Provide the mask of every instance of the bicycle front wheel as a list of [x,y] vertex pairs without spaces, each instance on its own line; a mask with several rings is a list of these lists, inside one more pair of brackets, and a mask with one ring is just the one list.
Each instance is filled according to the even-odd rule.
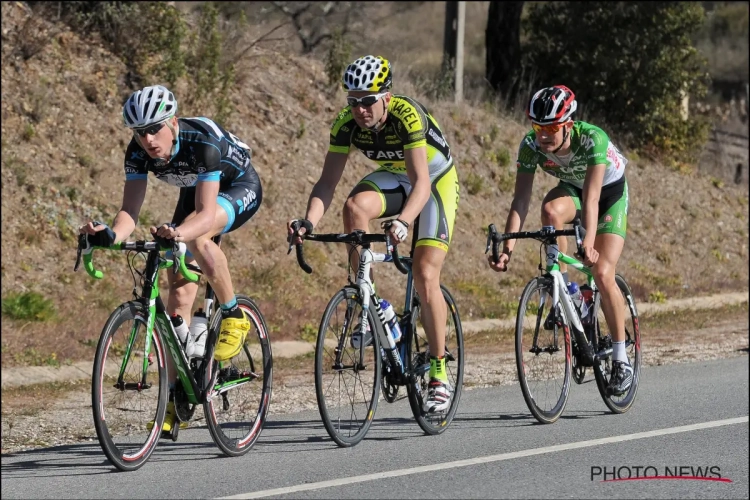
[[[121,305],[110,315],[102,330],[95,357],[92,376],[92,406],[95,429],[102,449],[111,463],[121,471],[132,471],[141,467],[148,459],[158,443],[167,405],[167,383],[166,356],[159,335],[148,335],[148,312],[141,302],[130,301]],[[146,356],[146,344],[150,340],[150,355]],[[158,329],[158,321],[153,327]]]
[[515,348],[517,371],[524,399],[533,416],[540,422],[547,424],[555,422],[561,415],[566,405],[570,389],[571,375],[571,349],[570,332],[566,325],[562,330],[554,323],[551,330],[545,329],[545,320],[551,309],[554,282],[551,278],[545,276],[532,279],[526,286],[521,296],[517,313],[516,326],[516,344]]
[[407,349],[407,358],[410,365],[411,381],[406,387],[412,412],[419,426],[426,434],[433,435],[440,434],[448,428],[456,413],[462,392],[464,369],[464,344],[463,333],[458,309],[452,296],[445,287],[441,287],[447,310],[445,330],[445,361],[448,380],[453,390],[450,407],[442,412],[430,413],[424,412],[424,404],[427,399],[430,379],[430,354],[428,338],[421,321],[421,309],[419,297],[415,295],[412,307],[412,318],[410,340]]
[[358,290],[353,287],[345,287],[337,292],[328,303],[320,324],[316,346],[315,369],[316,394],[319,411],[328,434],[340,447],[350,447],[360,442],[369,430],[378,403],[381,379],[380,341],[377,333],[377,321],[372,304],[367,312],[367,325],[360,325],[363,315],[362,300]]
[[[601,397],[608,408],[615,413],[624,413],[631,408],[635,400],[640,377],[640,373],[642,360],[641,355],[641,339],[637,312],[634,298],[628,284],[621,275],[615,274],[615,281],[621,293],[622,306],[625,325],[624,325],[626,340],[625,346],[628,359],[633,369],[633,376],[631,385],[625,393],[620,395],[613,395],[608,390],[612,361],[611,356],[604,359],[594,365],[594,372],[597,384]],[[593,307],[596,312],[596,330],[598,334],[599,350],[612,347],[611,335],[607,327],[607,323],[601,308],[601,295],[597,294],[596,302]]]
[[[237,294],[238,304],[250,321],[251,326],[242,349],[238,355],[228,360],[219,362],[213,361],[213,353],[214,341],[208,359],[212,359],[214,374],[213,385],[203,405],[208,429],[216,445],[228,456],[241,456],[248,452],[258,439],[265,423],[271,399],[272,385],[272,352],[266,322],[257,304],[248,296]],[[221,322],[221,312],[213,315],[210,327],[214,333],[208,337],[216,340]]]

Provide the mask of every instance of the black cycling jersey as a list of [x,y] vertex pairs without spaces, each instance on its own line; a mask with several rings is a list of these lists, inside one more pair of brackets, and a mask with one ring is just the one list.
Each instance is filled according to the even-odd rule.
[[160,158],[152,159],[133,137],[126,151],[124,166],[127,180],[140,179],[147,179],[148,172],[153,172],[157,178],[170,184],[182,188],[195,186],[198,181],[220,181],[222,187],[228,186],[249,171],[255,172],[250,162],[251,150],[248,146],[210,119],[203,117],[178,118],[179,131],[175,154],[168,161]]

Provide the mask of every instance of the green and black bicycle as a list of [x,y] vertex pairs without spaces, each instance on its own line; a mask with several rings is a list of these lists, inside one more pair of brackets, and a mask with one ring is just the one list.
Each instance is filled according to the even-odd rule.
[[[529,281],[520,297],[516,318],[515,347],[517,371],[524,398],[532,414],[540,423],[553,423],[560,417],[567,403],[571,378],[578,384],[583,383],[587,367],[592,367],[600,394],[607,407],[615,413],[624,413],[631,408],[636,398],[642,361],[638,315],[633,294],[624,278],[616,273],[615,280],[622,295],[622,305],[625,318],[626,351],[633,368],[632,384],[624,394],[614,394],[607,390],[612,366],[612,341],[601,307],[601,295],[594,281],[591,269],[578,260],[559,251],[557,236],[575,236],[578,255],[583,255],[582,241],[586,231],[576,218],[571,229],[556,230],[551,226],[545,226],[539,231],[498,234],[494,225],[490,223],[487,241],[487,252],[491,248],[494,261],[499,259],[499,244],[509,239],[537,239],[546,249],[546,268],[539,264],[539,269],[544,271],[542,275]],[[589,297],[585,309],[574,304],[559,268],[560,261],[584,274],[587,278],[587,290]]]
[[[123,471],[137,470],[149,459],[161,436],[169,395],[167,380],[167,357],[171,357],[179,377],[172,396],[178,421],[172,427],[171,438],[176,441],[181,422],[189,422],[197,405],[203,406],[207,426],[216,445],[228,456],[239,456],[248,452],[257,440],[265,422],[271,398],[272,376],[272,355],[267,326],[259,308],[248,296],[237,294],[237,301],[250,320],[251,327],[242,351],[231,360],[216,362],[213,357],[221,320],[211,287],[207,283],[204,308],[209,323],[204,356],[188,358],[159,295],[158,270],[171,267],[193,283],[199,280],[200,268],[185,263],[185,243],[174,244],[172,260],[164,257],[155,241],[122,242],[107,248],[89,246],[84,235],[80,235],[75,270],[79,268],[82,256],[86,271],[92,278],[101,279],[103,274],[92,265],[93,249],[128,251],[128,263],[134,281],[133,300],[123,303],[113,311],[103,328],[96,352],[92,377],[92,409],[97,436],[104,453],[113,465]],[[137,269],[136,259],[145,261],[145,268]],[[219,245],[221,235],[213,239]]]

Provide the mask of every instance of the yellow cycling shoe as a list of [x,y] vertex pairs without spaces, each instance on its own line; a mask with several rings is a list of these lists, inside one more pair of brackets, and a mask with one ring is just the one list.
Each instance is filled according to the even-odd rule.
[[[162,428],[162,432],[171,432],[174,424],[177,419],[173,401],[170,401],[167,406],[164,422]],[[180,429],[184,429],[188,428],[188,422],[180,422]],[[154,424],[153,420],[147,424],[147,429],[148,431],[152,430]]]
[[243,318],[222,318],[221,327],[214,355],[215,361],[224,361],[232,358],[240,353],[251,325],[244,311],[243,312]]

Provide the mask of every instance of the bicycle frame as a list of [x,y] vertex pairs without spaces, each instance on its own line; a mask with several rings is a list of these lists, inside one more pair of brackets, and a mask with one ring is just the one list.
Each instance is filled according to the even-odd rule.
[[[367,321],[367,315],[372,297],[376,296],[370,276],[370,270],[373,263],[384,262],[392,262],[393,258],[390,254],[371,251],[370,243],[363,245],[359,260],[359,264],[355,286],[359,289],[362,299],[362,315],[360,324],[364,325]],[[397,370],[398,376],[403,377],[406,373],[404,360],[405,354],[405,346],[411,340],[407,337],[411,332],[403,332],[404,338],[401,342],[401,349],[398,349],[389,330],[379,300],[375,300],[374,304],[382,329],[376,329],[380,337],[380,346],[388,346],[386,353],[386,358]],[[411,304],[414,292],[411,265],[408,265],[406,296],[405,300],[404,315],[410,314]],[[364,356],[360,350],[360,359]],[[344,327],[346,329],[346,321]]]
[[560,269],[559,263],[561,262],[574,268],[586,276],[588,285],[595,291],[597,290],[591,269],[578,260],[559,251],[559,248],[557,244],[546,245],[546,272],[552,276],[555,282],[551,306],[554,308],[561,301],[567,319],[571,325],[580,332],[584,332],[583,326],[578,313],[569,294]]
[[[161,345],[166,345],[170,355],[173,359],[176,370],[189,403],[198,404],[204,402],[211,388],[212,372],[212,363],[203,362],[200,368],[194,375],[161,298],[158,283],[158,272],[163,269],[177,266],[185,278],[193,282],[198,281],[199,276],[189,271],[184,261],[186,250],[184,243],[175,244],[174,259],[170,260],[160,257],[160,251],[155,242],[140,241],[123,242],[105,249],[118,250],[130,250],[147,252],[146,263],[141,294],[136,296],[148,312],[147,318],[140,318],[146,325],[146,333],[141,382],[135,389],[147,388],[147,375],[152,343],[155,333]],[[122,390],[129,389],[123,382],[123,377],[138,334],[139,324],[134,322],[125,351],[116,386]],[[94,268],[92,262],[93,250],[104,247],[92,247],[82,251],[85,268],[88,274],[96,279],[101,279],[103,274]],[[213,301],[212,290],[207,290],[205,305],[208,319]],[[202,379],[202,385],[197,381]]]

